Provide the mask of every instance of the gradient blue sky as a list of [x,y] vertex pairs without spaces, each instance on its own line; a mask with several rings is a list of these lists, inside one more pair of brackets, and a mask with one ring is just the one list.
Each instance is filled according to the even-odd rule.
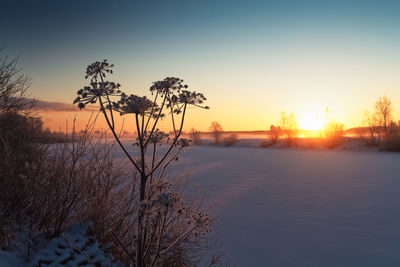
[[[313,120],[326,105],[334,111],[335,118],[349,127],[362,124],[364,110],[372,107],[375,100],[385,94],[393,99],[396,120],[400,118],[400,1],[142,1],[2,1],[0,21],[2,36],[0,43],[7,46],[6,53],[11,56],[20,55],[20,65],[33,79],[30,95],[46,101],[71,102],[75,96],[75,91],[87,83],[83,77],[85,66],[95,60],[106,58],[116,65],[114,79],[120,82],[128,93],[145,94],[152,81],[159,80],[167,76],[177,76],[182,78],[194,89],[202,92],[209,98],[210,111],[190,111],[187,128],[193,127],[207,129],[212,120],[218,120],[226,130],[248,130],[265,129],[272,123],[278,123],[281,111],[295,112],[301,125]],[[59,116],[62,125],[64,118],[58,113],[51,115],[53,122]]]

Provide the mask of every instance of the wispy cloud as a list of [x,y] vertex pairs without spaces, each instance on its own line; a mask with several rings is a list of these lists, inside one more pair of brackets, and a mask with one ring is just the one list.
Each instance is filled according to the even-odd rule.
[[[70,112],[79,111],[79,108],[75,105],[67,103],[60,102],[56,102],[39,100],[35,99],[35,104],[36,102],[34,109],[39,111],[54,112]],[[88,106],[83,110],[90,111],[96,111],[96,108]]]

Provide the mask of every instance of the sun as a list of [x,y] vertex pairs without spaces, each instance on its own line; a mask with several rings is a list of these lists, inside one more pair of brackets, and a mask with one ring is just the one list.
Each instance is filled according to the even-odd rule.
[[314,131],[318,131],[322,130],[325,126],[326,123],[325,122],[317,113],[313,114],[312,113],[308,113],[303,115],[298,119],[299,129],[306,130]]
[[305,118],[300,120],[299,121],[299,128],[303,130],[308,130],[317,131],[322,130],[323,126],[322,122],[314,119],[312,118]]

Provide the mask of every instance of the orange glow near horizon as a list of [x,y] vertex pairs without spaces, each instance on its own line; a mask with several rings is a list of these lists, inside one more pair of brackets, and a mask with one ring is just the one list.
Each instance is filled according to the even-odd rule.
[[[271,125],[280,125],[280,112],[275,112],[275,110],[287,110],[286,114],[293,112],[296,116],[298,129],[303,130],[302,134],[306,137],[316,137],[320,136],[328,121],[332,120],[345,124],[345,129],[362,126],[363,124],[363,112],[359,112],[358,116],[354,116],[353,123],[349,122],[345,120],[346,113],[341,109],[334,109],[330,106],[325,106],[322,104],[314,104],[278,107],[250,107],[249,112],[240,112],[236,109],[223,109],[225,102],[219,106],[212,103],[210,110],[195,108],[188,109],[183,129],[186,133],[192,129],[205,132],[209,130],[209,127],[212,121],[217,121],[221,124],[224,131],[267,131]],[[53,131],[64,131],[68,128],[69,133],[71,131],[74,118],[76,118],[75,130],[79,131],[84,129],[91,115],[95,118],[97,111],[84,110],[80,111],[77,107],[77,111],[38,111],[44,122],[44,127],[48,127]],[[118,115],[115,117],[118,130],[123,126],[123,131],[133,134],[136,130],[134,121],[132,116],[127,115],[122,117]],[[95,128],[97,130],[107,130],[108,127],[102,114],[99,114]],[[171,131],[172,126],[169,120],[164,119],[159,122],[159,129],[167,132]],[[254,112],[258,112],[259,116],[250,116]],[[97,110],[94,106],[91,110]],[[393,118],[396,120],[396,113]]]
[[[83,130],[90,119],[97,119],[95,126],[95,130],[107,130],[108,127],[102,114],[100,113],[83,110],[84,111],[68,112],[40,112],[39,114],[42,118],[44,123],[44,127],[48,127],[51,131],[62,132],[66,131],[71,132],[75,120],[75,130],[78,131]],[[305,112],[307,113],[301,113],[298,119],[298,127],[300,131],[303,131],[300,137],[317,137],[326,125],[326,120],[322,119],[315,113]],[[211,121],[204,120],[200,121],[202,114],[189,114],[188,118],[185,122],[184,127],[184,131],[189,131],[193,128],[200,131],[208,131]],[[116,116],[115,118],[118,131],[123,127],[123,131],[130,133],[134,133],[136,130],[133,117],[125,116],[124,117]],[[223,123],[223,130],[228,131],[241,131],[264,130],[269,130],[269,125],[266,124],[265,129],[253,129],[239,128],[235,129],[225,128]],[[169,124],[166,120],[162,120],[159,124],[160,129],[167,132],[171,130]],[[207,118],[206,113],[202,118]]]

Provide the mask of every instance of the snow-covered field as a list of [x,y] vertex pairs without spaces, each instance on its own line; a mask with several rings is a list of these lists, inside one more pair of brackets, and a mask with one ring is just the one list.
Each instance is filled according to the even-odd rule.
[[[181,157],[175,170],[179,172],[188,168],[193,183],[199,185],[207,194],[205,205],[212,205],[218,202],[211,212],[218,217],[217,231],[223,242],[223,247],[226,257],[233,266],[305,266],[342,267],[367,266],[400,267],[400,153],[361,151],[261,148],[254,146],[219,147],[203,145],[194,146]],[[15,257],[5,252],[0,252],[0,266],[15,266]],[[117,158],[123,156],[119,150]]]
[[217,199],[221,200],[213,212],[219,216],[218,230],[222,239],[226,256],[233,265],[248,266],[400,266],[400,154],[380,152],[325,151],[231,147],[194,146],[191,151],[185,152],[183,166],[188,166],[195,183],[208,190],[207,203],[214,203]]

